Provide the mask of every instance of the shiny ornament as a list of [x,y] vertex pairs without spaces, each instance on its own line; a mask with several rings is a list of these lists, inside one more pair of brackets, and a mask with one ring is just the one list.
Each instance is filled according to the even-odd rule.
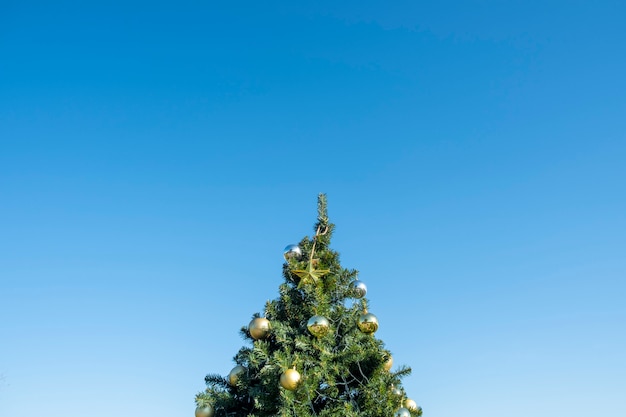
[[242,375],[246,372],[246,368],[240,365],[236,365],[230,372],[228,376],[228,381],[231,386],[236,386],[239,379],[241,375]]
[[393,358],[390,354],[388,358],[384,363],[382,368],[386,371],[390,371],[393,365]]
[[415,401],[407,398],[404,402],[404,406],[410,411],[416,412],[417,410],[418,412],[418,407]]
[[251,336],[253,338],[256,340],[266,338],[269,333],[271,328],[269,320],[265,318],[254,318],[249,324],[248,329]]
[[401,407],[395,412],[394,417],[409,417],[411,416],[410,411],[406,408],[405,407]]
[[352,284],[352,293],[354,297],[358,299],[362,298],[366,295],[367,291],[367,288],[364,282],[356,280]]
[[308,320],[307,327],[311,334],[319,338],[324,336],[328,333],[330,329],[330,325],[328,320],[324,316],[315,315]]
[[308,264],[306,269],[302,270],[293,270],[292,272],[297,275],[301,279],[299,285],[298,283],[298,288],[301,288],[302,285],[309,282],[313,283],[317,283],[320,277],[324,276],[330,272],[330,270],[323,270],[315,269],[315,262],[311,261]]
[[280,385],[284,388],[291,391],[295,390],[298,386],[301,380],[301,376],[299,372],[294,369],[288,369],[280,375]]
[[300,260],[300,259],[302,255],[302,251],[301,249],[298,245],[292,244],[285,247],[283,255],[286,261],[290,259]]
[[359,317],[357,325],[362,332],[366,334],[372,334],[378,330],[379,324],[376,316],[370,313],[364,313]]
[[403,394],[402,390],[400,388],[393,385],[392,384],[391,389],[392,394],[396,395],[397,396],[402,396]]
[[195,411],[195,417],[213,417],[214,415],[214,408],[210,405],[207,404],[203,406],[198,406]]

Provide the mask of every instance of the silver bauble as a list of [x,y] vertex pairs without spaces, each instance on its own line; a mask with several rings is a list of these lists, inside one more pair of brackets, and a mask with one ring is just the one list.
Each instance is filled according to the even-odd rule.
[[211,405],[207,404],[203,406],[198,406],[195,411],[195,417],[213,417],[214,415],[214,409]]
[[405,407],[401,407],[395,412],[394,417],[409,417],[411,416],[410,411],[406,408]]
[[352,283],[352,294],[355,298],[359,299],[364,297],[365,296],[367,292],[367,288],[365,284],[361,281],[357,280]]
[[404,406],[409,410],[414,412],[418,411],[418,407],[415,401],[411,399],[407,398],[404,402]]
[[254,319],[250,322],[248,327],[251,337],[256,340],[260,339],[264,339],[269,333],[271,328],[270,323],[268,319],[259,317]]
[[324,336],[329,333],[330,327],[329,320],[322,316],[314,315],[308,320],[307,327],[311,334],[319,338]]
[[392,394],[396,395],[397,396],[402,396],[403,394],[401,388],[397,387],[393,385],[392,384],[391,389]]
[[236,386],[240,376],[245,373],[247,369],[240,365],[236,365],[230,372],[228,376],[228,381],[231,386]]
[[376,316],[370,313],[364,313],[359,317],[357,325],[362,332],[366,334],[372,334],[378,330],[379,324]]
[[294,259],[299,260],[302,255],[302,251],[301,249],[298,245],[292,244],[285,247],[283,255],[285,259],[285,260]]

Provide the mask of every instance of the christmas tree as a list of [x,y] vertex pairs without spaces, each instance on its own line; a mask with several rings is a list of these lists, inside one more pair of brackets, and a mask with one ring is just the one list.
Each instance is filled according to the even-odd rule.
[[249,325],[241,329],[242,335],[250,344],[241,348],[234,357],[235,366],[227,377],[210,373],[205,379],[207,389],[196,396],[196,417],[264,417],[271,416],[294,417],[419,417],[423,413],[413,400],[407,398],[400,381],[412,371],[404,366],[392,371],[392,354],[374,334],[378,328],[378,319],[367,310],[366,285],[357,278],[358,271],[341,268],[338,253],[329,247],[334,225],[329,223],[325,194],[318,196],[318,215],[313,238],[306,237],[297,245],[290,245],[285,249],[283,271],[284,282],[279,287],[279,298],[266,303],[263,314],[255,313]]

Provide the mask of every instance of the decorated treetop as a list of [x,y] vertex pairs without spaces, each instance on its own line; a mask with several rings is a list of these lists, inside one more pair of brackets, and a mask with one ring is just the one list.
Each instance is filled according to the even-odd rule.
[[206,375],[207,389],[196,396],[196,417],[220,417],[233,416],[267,417],[271,416],[296,417],[379,417],[395,415],[399,417],[421,416],[421,410],[414,401],[407,398],[400,381],[412,371],[403,366],[391,371],[393,361],[391,353],[374,335],[379,326],[376,316],[368,311],[367,289],[364,283],[358,280],[358,270],[341,268],[338,252],[329,248],[334,226],[328,219],[326,195],[320,194],[318,198],[318,214],[313,237],[305,237],[296,245],[289,245],[284,252],[283,276],[284,282],[279,286],[277,299],[266,302],[263,314],[255,313],[249,325],[241,328],[241,336],[250,343],[240,349],[234,357],[235,366],[227,377],[215,374]]

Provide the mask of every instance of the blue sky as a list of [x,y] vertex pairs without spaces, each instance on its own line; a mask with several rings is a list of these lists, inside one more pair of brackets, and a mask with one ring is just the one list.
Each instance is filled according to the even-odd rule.
[[23,417],[37,412],[52,416],[191,416],[206,373],[228,373],[242,341],[237,331],[276,294],[281,281],[282,248],[312,233],[318,192],[328,193],[330,218],[337,226],[332,247],[341,253],[343,267],[358,269],[382,328],[376,333],[394,354],[395,362],[414,368],[404,387],[430,417],[626,416],[626,192],[626,101],[625,6],[615,1],[514,1],[282,2],[4,2],[0,2],[0,416]]

